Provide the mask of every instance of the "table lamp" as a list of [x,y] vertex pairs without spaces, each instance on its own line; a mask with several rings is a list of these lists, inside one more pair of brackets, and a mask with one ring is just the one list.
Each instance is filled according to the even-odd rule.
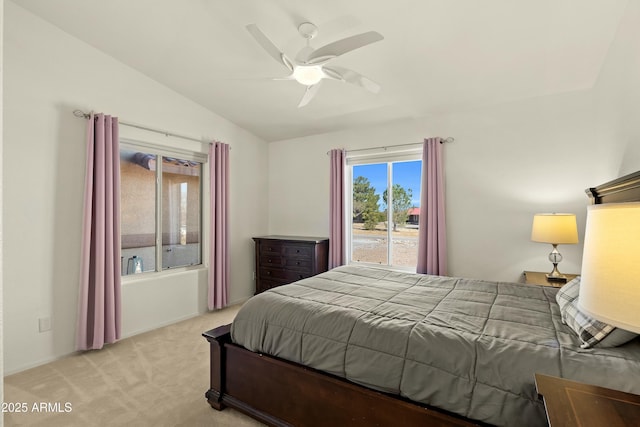
[[578,307],[586,313],[598,320],[629,331],[640,333],[640,202],[610,204],[588,206]]
[[542,213],[534,215],[531,236],[532,241],[552,244],[553,250],[549,255],[549,259],[553,265],[553,270],[545,276],[551,281],[566,281],[567,277],[559,272],[557,266],[562,259],[562,255],[557,251],[557,244],[578,244],[578,236],[576,218],[575,214],[561,213]]

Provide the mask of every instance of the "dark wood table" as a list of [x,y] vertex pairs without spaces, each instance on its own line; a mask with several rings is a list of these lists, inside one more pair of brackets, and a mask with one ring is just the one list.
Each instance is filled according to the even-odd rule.
[[[538,392],[543,398],[548,420],[551,427],[597,427],[640,426],[640,396],[633,394],[568,380],[556,377],[539,374],[535,374],[536,387]],[[628,381],[636,381],[639,379],[630,375]]]

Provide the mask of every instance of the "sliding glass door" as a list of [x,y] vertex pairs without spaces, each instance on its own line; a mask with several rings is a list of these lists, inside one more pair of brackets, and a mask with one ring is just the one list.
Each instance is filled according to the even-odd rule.
[[350,165],[351,224],[349,230],[349,262],[383,265],[410,269],[414,269],[417,263],[418,234],[420,214],[420,188],[422,163],[420,159],[413,159],[397,161],[377,159],[369,162],[362,160],[356,164]]

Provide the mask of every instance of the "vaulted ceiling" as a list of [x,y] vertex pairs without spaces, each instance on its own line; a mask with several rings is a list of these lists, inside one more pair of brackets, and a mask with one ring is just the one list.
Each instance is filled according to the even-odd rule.
[[[595,84],[629,0],[393,0],[232,0],[13,0],[21,6],[107,54],[268,141],[273,141],[349,128],[456,111],[463,111],[505,102],[591,88]],[[377,30],[385,39],[331,60],[331,64],[357,71],[381,85],[381,91],[375,95],[358,86],[331,80],[325,81],[316,97],[306,107],[297,107],[306,88],[295,81],[270,80],[287,74],[286,70],[264,51],[245,27],[253,22],[291,59],[307,44],[298,32],[298,26],[305,21],[314,23],[320,32],[310,43],[314,49],[350,35]]]

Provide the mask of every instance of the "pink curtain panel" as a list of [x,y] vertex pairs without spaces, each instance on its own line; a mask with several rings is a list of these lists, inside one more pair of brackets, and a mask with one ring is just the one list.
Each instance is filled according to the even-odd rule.
[[211,215],[210,234],[210,243],[208,307],[210,310],[224,308],[228,302],[228,297],[230,262],[228,250],[229,244],[229,158],[230,148],[228,144],[217,142],[210,144],[209,153],[210,181],[210,211]]
[[422,172],[421,212],[419,232],[417,273],[440,275],[447,275],[447,254],[445,208],[444,179],[442,156],[442,142],[440,138],[426,138],[423,145]]
[[84,197],[84,208],[79,305],[76,346],[77,350],[100,349],[106,344],[116,342],[121,337],[121,269],[119,240],[120,236],[120,165],[118,119],[108,115],[92,113],[88,119],[86,171]]
[[329,223],[330,229],[329,252],[329,258],[328,267],[331,269],[344,264],[345,260],[344,247],[345,232],[344,209],[344,150],[340,149],[333,149],[330,153],[330,219]]

